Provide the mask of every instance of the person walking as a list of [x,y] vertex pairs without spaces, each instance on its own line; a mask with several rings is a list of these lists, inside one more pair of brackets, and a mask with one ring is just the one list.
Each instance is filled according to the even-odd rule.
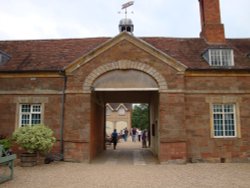
[[125,136],[126,138],[125,133],[125,129],[122,129],[121,134],[124,141],[125,143],[126,139]]
[[147,129],[143,130],[142,135],[142,148],[146,148],[147,146],[146,141],[147,143],[147,130],[145,130]]
[[137,129],[135,128],[133,128],[131,133],[132,137],[132,142],[136,142]]
[[140,142],[141,141],[141,137],[142,131],[139,129],[137,130],[138,134],[138,141]]
[[128,129],[126,127],[125,129],[125,141],[127,142],[128,133]]
[[118,134],[116,129],[113,130],[115,131],[113,131],[111,136],[112,138],[113,146],[114,151],[115,150],[117,145],[118,139]]

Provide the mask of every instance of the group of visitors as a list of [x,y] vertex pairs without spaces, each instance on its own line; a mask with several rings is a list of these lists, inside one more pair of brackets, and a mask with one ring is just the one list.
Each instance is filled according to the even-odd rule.
[[[135,141],[142,142],[142,147],[145,148],[147,147],[148,136],[148,132],[147,129],[143,130],[141,130],[137,128],[132,128],[130,133],[132,140],[132,142],[137,142]],[[125,128],[121,130],[120,134],[119,133],[118,135],[117,129],[114,129],[114,130],[111,135],[113,146],[114,151],[116,148],[119,136],[120,135],[121,135],[122,139],[123,137],[124,142],[127,142],[127,137],[128,139],[129,132],[127,128]]]
[[148,133],[147,129],[143,130],[141,130],[136,128],[132,128],[131,133],[132,138],[132,142],[136,142],[138,140],[140,143],[142,140],[142,147],[145,148],[147,147]]

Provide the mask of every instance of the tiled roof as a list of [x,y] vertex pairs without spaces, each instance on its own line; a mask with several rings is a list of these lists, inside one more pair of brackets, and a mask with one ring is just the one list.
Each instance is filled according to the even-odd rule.
[[192,38],[190,39],[186,38],[180,39],[182,38],[144,38],[142,39],[155,47],[155,48],[159,49],[165,53],[172,57],[178,61],[184,64],[191,69],[207,69],[211,68],[207,62],[202,58],[202,54],[209,48],[222,47],[230,48],[234,49],[235,67],[232,69],[250,69],[250,58],[247,57],[247,54],[250,53],[250,39],[228,39],[227,44],[223,46],[219,46],[209,45],[202,39],[198,38]]
[[[66,66],[78,58],[91,51],[111,38],[86,38],[84,39],[69,39],[47,40],[12,41],[0,41],[0,50],[11,56],[11,60],[0,66],[0,71],[32,71],[36,70],[39,71],[46,70],[50,71],[57,70],[62,70]],[[203,39],[197,38],[175,38],[153,37],[142,37],[141,39],[185,65],[191,69],[206,69],[210,68],[209,66],[202,57],[202,53],[208,48],[214,46],[209,46]],[[227,47],[234,48],[235,62],[233,69],[250,69],[250,58],[247,56],[250,52],[250,39],[227,39]]]
[[0,50],[3,51],[11,56],[11,60],[3,65],[0,66],[0,70],[9,70],[13,71],[18,70],[18,71],[41,70],[62,70],[66,66],[85,54],[94,49],[101,44],[108,40],[108,38],[89,38],[87,39],[72,39],[50,40],[40,40],[18,41],[0,41]]

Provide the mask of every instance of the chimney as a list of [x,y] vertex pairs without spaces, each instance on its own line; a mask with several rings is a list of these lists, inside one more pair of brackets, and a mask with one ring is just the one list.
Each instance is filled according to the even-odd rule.
[[200,37],[205,39],[208,43],[217,44],[225,43],[225,39],[224,26],[221,22],[220,11],[220,7],[219,0],[199,0],[200,6],[201,26],[202,32],[201,30]]

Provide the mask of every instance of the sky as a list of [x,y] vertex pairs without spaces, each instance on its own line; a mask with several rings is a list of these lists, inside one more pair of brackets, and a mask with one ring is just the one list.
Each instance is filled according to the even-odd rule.
[[[119,21],[125,17],[124,12],[119,13],[121,5],[131,0],[0,0],[0,40],[18,40],[41,39],[81,38],[104,37],[113,37],[119,34],[118,27]],[[155,37],[180,37],[189,38],[198,37],[201,29],[200,24],[199,5],[198,0],[134,0],[134,5],[128,8],[128,17],[132,19],[134,24],[134,35],[140,37],[152,36]],[[250,38],[250,14],[249,10],[250,4],[250,0],[220,0],[221,16],[222,23],[224,23],[226,38]]]

